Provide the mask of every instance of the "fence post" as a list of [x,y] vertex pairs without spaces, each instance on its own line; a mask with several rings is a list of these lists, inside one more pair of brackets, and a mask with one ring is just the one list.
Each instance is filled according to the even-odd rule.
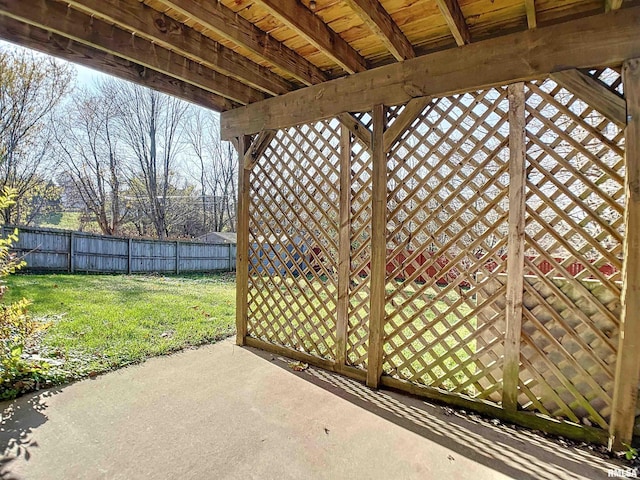
[[340,185],[339,212],[340,222],[339,226],[338,259],[338,292],[336,338],[336,361],[339,366],[346,365],[347,357],[346,353],[348,324],[349,302],[351,236],[351,134],[348,128],[342,123],[340,133]]
[[237,331],[236,340],[237,345],[244,345],[246,340],[248,316],[248,280],[249,270],[248,265],[249,243],[249,216],[250,186],[249,182],[250,170],[246,169],[245,155],[249,149],[251,141],[251,136],[242,136],[237,138],[238,170],[238,202],[236,268],[236,327]]
[[70,232],[69,239],[69,256],[68,269],[69,273],[74,273],[75,266],[74,263],[75,252],[74,243],[74,239],[75,237],[73,232]]
[[180,272],[180,268],[179,264],[180,260],[179,251],[179,241],[176,241],[175,244],[175,262],[176,260],[175,268],[175,272],[177,276]]
[[506,327],[504,351],[503,384],[502,406],[505,410],[516,411],[518,407],[518,392],[519,386],[521,329],[523,310],[524,265],[526,190],[526,119],[524,82],[508,85],[509,113],[509,147],[510,151],[509,166],[509,201],[506,306]]
[[385,106],[380,104],[373,107],[372,163],[373,164],[372,181],[371,258],[369,341],[368,364],[366,384],[374,389],[378,387],[382,371],[385,307],[386,246],[387,173],[386,154],[384,150]]
[[625,164],[626,168],[625,191],[626,202],[625,217],[624,256],[622,277],[621,312],[619,342],[616,366],[614,390],[609,436],[609,449],[620,450],[631,443],[635,420],[640,372],[640,266],[640,58],[626,61],[623,67],[623,83],[627,106],[627,124],[625,132]]
[[127,266],[127,273],[129,276],[132,272],[132,245],[133,241],[131,237],[128,240],[128,245]]

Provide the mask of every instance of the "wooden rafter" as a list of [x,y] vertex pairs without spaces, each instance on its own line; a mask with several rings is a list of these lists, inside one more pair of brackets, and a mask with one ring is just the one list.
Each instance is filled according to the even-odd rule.
[[163,4],[185,16],[197,19],[198,23],[237,45],[241,46],[270,63],[284,70],[301,82],[307,85],[312,85],[325,81],[329,78],[323,71],[301,56],[281,43],[277,41],[251,23],[217,1],[187,0],[158,0]]
[[604,115],[621,128],[625,128],[627,123],[626,104],[624,98],[609,89],[601,83],[590,76],[578,70],[568,70],[552,74],[551,77],[554,81],[567,90],[575,94],[596,110]]
[[457,44],[460,46],[471,43],[471,36],[463,14],[459,6],[458,0],[436,0],[439,8],[446,21]]
[[296,0],[257,0],[257,3],[274,17],[305,39],[311,44],[338,64],[349,73],[354,73],[366,70],[367,66],[366,60],[357,53],[352,47],[310,10]]
[[402,61],[416,56],[412,45],[398,26],[378,0],[347,0],[348,4],[377,36],[397,60]]
[[538,78],[561,69],[586,68],[596,65],[618,65],[626,59],[640,56],[640,43],[636,40],[640,22],[640,6],[619,11],[579,19],[473,43],[462,49],[453,49],[437,52],[300,90],[221,114],[221,131],[224,138],[235,136],[240,132],[251,133],[267,128],[278,128],[335,116],[345,111],[367,111],[373,104],[397,105],[419,96],[440,96]]
[[233,108],[237,104],[223,97],[211,93],[188,83],[178,81],[170,76],[148,69],[143,66],[95,49],[62,36],[48,31],[4,16],[0,16],[0,38],[68,61],[80,64],[188,101],[206,108],[218,111],[223,111]]
[[0,14],[58,34],[101,51],[126,59],[227,98],[242,104],[252,103],[266,98],[265,94],[246,85],[177,55],[146,40],[132,35],[103,21],[51,0],[35,0],[29,3],[0,0]]
[[537,24],[536,10],[535,5],[535,0],[525,0],[525,5],[528,27],[530,29],[536,28]]
[[117,25],[162,47],[170,50],[269,94],[278,95],[294,89],[290,83],[270,70],[251,61],[241,55],[201,34],[193,29],[176,21],[136,0],[67,0],[67,4],[109,22]]
[[621,8],[623,1],[624,0],[605,0],[605,11],[607,12],[612,10],[616,10]]

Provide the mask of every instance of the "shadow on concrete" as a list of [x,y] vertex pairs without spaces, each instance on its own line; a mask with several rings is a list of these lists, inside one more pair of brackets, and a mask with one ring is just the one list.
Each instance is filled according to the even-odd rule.
[[[584,444],[579,446],[559,438],[547,437],[540,433],[503,423],[497,420],[484,418],[471,412],[440,405],[415,397],[387,390],[374,390],[359,382],[335,373],[313,367],[301,372],[296,372],[289,367],[290,359],[252,348],[246,347],[248,351],[333,394],[418,435],[512,478],[527,480],[545,480],[595,478],[607,478],[609,469],[626,467],[600,453],[602,447]],[[449,461],[455,461],[455,455],[450,455]]]
[[34,431],[48,420],[46,413],[46,399],[62,391],[61,389],[51,389],[37,392],[23,396],[13,401],[0,403],[0,480],[20,480],[10,472],[11,464],[21,456],[25,461],[29,461],[33,449],[38,447],[37,442],[31,438]]

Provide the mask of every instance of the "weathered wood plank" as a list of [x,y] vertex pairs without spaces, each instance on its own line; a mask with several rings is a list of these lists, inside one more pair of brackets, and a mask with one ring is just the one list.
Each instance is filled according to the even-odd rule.
[[244,346],[247,335],[248,309],[249,241],[250,171],[244,168],[245,155],[249,150],[252,140],[247,136],[240,136],[236,142],[239,161],[238,176],[237,234],[236,271],[236,343]]
[[578,70],[573,69],[551,74],[551,78],[564,88],[573,93],[622,128],[626,127],[626,103],[624,99],[588,75]]
[[353,73],[367,70],[367,61],[335,32],[329,27],[317,16],[297,0],[256,0],[256,3],[266,10],[273,16],[306,40],[312,45],[334,61],[348,73]]
[[135,36],[94,17],[70,8],[63,4],[49,0],[34,0],[30,3],[7,0],[0,0],[0,14],[4,16],[42,28],[105,52],[121,57],[225,97],[242,104],[252,103],[264,99],[266,95],[244,84],[153,44],[147,40]]
[[524,276],[525,250],[526,187],[525,104],[524,83],[519,83],[508,86],[509,110],[509,148],[510,152],[509,165],[509,203],[507,271],[506,310],[506,324],[503,379],[503,408],[510,411],[516,411],[518,406],[518,390],[520,367],[520,353]]
[[499,37],[389,65],[293,92],[221,114],[221,134],[224,139],[244,133],[253,133],[266,128],[279,128],[331,117],[346,111],[366,111],[374,104],[394,105],[408,102],[412,97],[427,96],[441,96],[543,77],[553,72],[576,68],[610,65],[618,65],[627,59],[640,56],[640,44],[637,40],[637,33],[640,29],[640,7],[635,7]]
[[640,379],[640,194],[640,58],[627,61],[623,68],[623,82],[627,104],[628,122],[625,132],[625,163],[626,169],[625,192],[626,197],[623,278],[620,333],[616,369],[614,394],[610,427],[610,446],[615,450],[622,450],[624,443],[630,444],[632,436],[638,397],[638,383]]
[[244,157],[243,168],[247,170],[251,170],[255,164],[260,158],[275,136],[277,132],[274,130],[266,130],[259,133],[247,150]]
[[397,60],[402,61],[416,56],[415,52],[411,43],[378,0],[347,0],[348,4],[381,41]]
[[141,65],[119,57],[114,56],[48,31],[4,16],[0,16],[0,38],[71,62],[86,66],[123,79],[139,84],[216,111],[228,110],[238,105],[236,103],[195,86],[178,80],[165,74],[148,69]]
[[458,46],[460,46],[471,43],[471,36],[463,14],[460,7],[458,0],[435,0]]
[[356,118],[351,114],[346,112],[339,115],[338,117],[342,124],[348,128],[370,151],[372,142],[372,133]]
[[373,107],[373,127],[372,160],[373,165],[372,182],[371,249],[370,296],[369,343],[367,379],[367,386],[374,388],[378,387],[382,371],[383,345],[384,337],[385,303],[386,260],[386,228],[387,198],[387,175],[386,154],[383,150],[385,126],[385,107],[380,104]]
[[310,85],[326,81],[328,77],[323,71],[292,50],[276,40],[230,9],[217,1],[187,0],[159,0],[166,6],[179,12],[188,17],[195,18],[201,24],[226,39],[249,50],[254,54],[289,73],[302,83]]
[[612,10],[616,10],[621,8],[623,1],[624,0],[605,0],[605,11],[608,12]]
[[525,0],[525,7],[527,19],[528,28],[531,29],[536,28],[537,24],[536,10],[535,5],[535,0]]
[[68,0],[67,4],[132,32],[149,40],[162,47],[173,51],[253,87],[273,95],[285,93],[294,89],[288,81],[274,73],[215,41],[155,10],[136,0]]
[[383,149],[386,154],[389,151],[400,137],[410,125],[422,112],[431,100],[431,97],[421,97],[412,99],[405,107],[401,114],[395,120],[391,126],[385,131],[383,143]]
[[351,131],[342,123],[340,131],[340,178],[339,211],[340,221],[339,225],[338,260],[338,291],[336,337],[336,362],[340,365],[346,365],[347,358],[346,354],[349,306],[351,238]]

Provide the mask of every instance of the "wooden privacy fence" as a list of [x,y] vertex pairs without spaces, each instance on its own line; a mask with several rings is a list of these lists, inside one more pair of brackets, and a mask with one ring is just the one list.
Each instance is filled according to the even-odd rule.
[[[238,342],[274,351],[366,381],[371,387],[385,385],[567,436],[601,442],[631,428],[637,411],[627,392],[638,388],[619,363],[626,353],[621,334],[621,298],[625,244],[625,106],[620,69],[594,69],[562,72],[545,79],[438,98],[415,98],[403,106],[375,106],[370,110],[237,139],[242,154],[238,278]],[[639,86],[638,73],[626,75]]]
[[[27,265],[22,272],[41,272],[45,271],[75,273],[120,273],[124,274],[141,273],[191,273],[235,270],[236,244],[210,244],[193,242],[152,240],[112,237],[72,231],[40,228],[19,227],[19,241],[13,245],[13,251],[24,257]],[[2,226],[3,238],[16,227]]]

